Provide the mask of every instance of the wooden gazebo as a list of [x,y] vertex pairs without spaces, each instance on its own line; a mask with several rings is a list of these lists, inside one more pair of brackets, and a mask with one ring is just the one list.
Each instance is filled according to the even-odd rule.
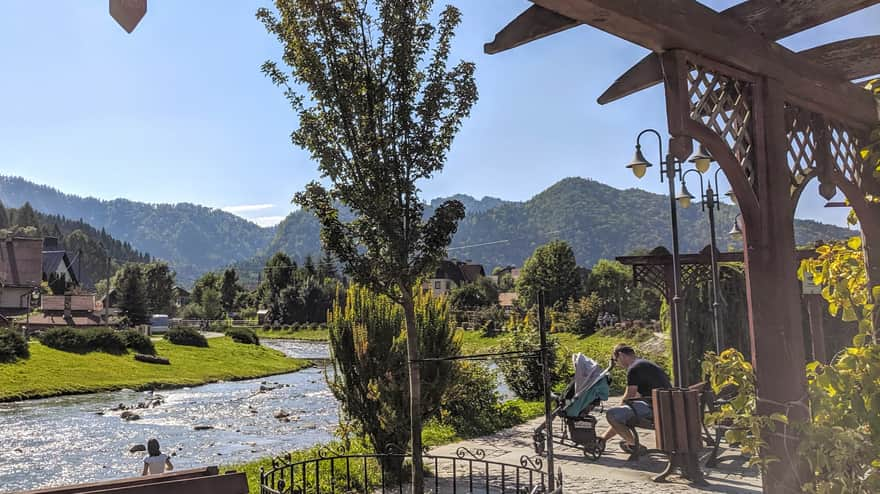
[[[748,0],[719,13],[692,0],[531,0],[534,4],[502,29],[484,50],[491,55],[584,23],[644,47],[652,52],[620,77],[598,100],[605,104],[661,82],[665,88],[671,154],[684,161],[691,153],[694,139],[704,144],[718,161],[737,198],[742,215],[752,355],[758,379],[759,413],[783,413],[793,421],[807,419],[804,364],[805,360],[793,225],[794,211],[805,184],[816,176],[823,196],[830,199],[838,188],[847,198],[860,219],[871,286],[880,284],[880,206],[865,200],[866,195],[880,196],[880,186],[858,152],[878,122],[878,104],[870,93],[854,81],[880,73],[880,35],[846,40],[795,53],[775,41],[870,6],[879,0]],[[768,453],[782,460],[771,465],[763,480],[765,492],[797,492],[800,463],[796,459],[797,440],[788,429],[769,436]]]

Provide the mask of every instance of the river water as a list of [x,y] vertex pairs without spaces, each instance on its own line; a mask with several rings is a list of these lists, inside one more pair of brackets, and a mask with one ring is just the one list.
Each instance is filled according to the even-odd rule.
[[[328,389],[321,368],[309,368],[299,372],[246,381],[224,382],[182,389],[147,392],[123,391],[61,397],[0,404],[0,492],[6,492],[140,475],[145,453],[128,453],[131,447],[153,437],[159,439],[163,452],[176,455],[171,459],[177,469],[208,465],[241,463],[330,440],[337,423],[337,403]],[[326,343],[272,341],[265,344],[295,357],[329,357]],[[110,411],[120,404],[131,406],[148,400],[159,394],[165,402],[154,408],[133,410],[142,418],[133,422],[120,419],[121,411]],[[275,419],[278,410],[291,414],[288,422]],[[210,430],[195,430],[195,426],[211,426]]]

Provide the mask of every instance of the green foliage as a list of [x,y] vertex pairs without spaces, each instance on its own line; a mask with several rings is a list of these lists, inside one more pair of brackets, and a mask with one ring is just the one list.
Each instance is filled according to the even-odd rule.
[[463,361],[456,366],[451,379],[452,383],[445,393],[440,408],[439,420],[443,424],[450,425],[459,436],[474,437],[514,425],[519,422],[520,417],[516,409],[502,406],[497,391],[497,375],[482,364]]
[[249,328],[233,327],[226,331],[226,335],[232,338],[236,343],[259,345],[259,339],[255,332]]
[[172,289],[174,285],[174,274],[166,263],[162,262],[153,262],[141,266],[141,272],[146,308],[148,314],[170,314],[172,307]]
[[234,311],[236,308],[236,299],[238,294],[242,289],[238,282],[238,275],[235,269],[230,268],[224,271],[220,289],[221,302],[223,310],[228,313]]
[[20,227],[39,227],[39,221],[36,213],[30,203],[31,202],[25,202],[14,214],[14,225]]
[[764,469],[768,463],[779,459],[766,455],[763,450],[767,443],[762,437],[765,432],[774,432],[778,424],[788,424],[788,418],[780,413],[769,416],[757,415],[756,380],[753,368],[736,349],[726,349],[719,356],[711,352],[706,354],[703,363],[703,369],[715,394],[734,392],[734,398],[720,407],[718,412],[707,414],[706,421],[710,424],[728,424],[732,426],[725,434],[725,439],[732,444],[739,444],[744,454],[750,455],[749,465],[759,465]]
[[474,282],[465,284],[450,291],[448,296],[451,306],[456,309],[468,309],[491,306],[497,304],[498,298],[498,290],[489,278],[483,277]]
[[80,328],[61,327],[49,329],[43,332],[40,338],[41,343],[51,348],[62,351],[82,354],[97,351],[116,355],[126,353],[126,343],[119,334],[107,328]]
[[164,336],[164,339],[168,340],[171,344],[198,347],[208,347],[208,343],[205,337],[200,332],[195,329],[187,327],[176,327],[168,330]]
[[[409,404],[406,337],[403,310],[386,296],[375,294],[365,287],[351,285],[347,291],[345,304],[335,304],[329,319],[331,356],[334,369],[330,385],[346,416],[355,421],[376,447],[383,448],[391,443],[404,448],[410,439],[410,431],[408,426]],[[447,303],[444,298],[421,295],[414,300],[421,354],[425,358],[458,355],[459,345],[447,320]],[[426,418],[437,413],[442,398],[451,384],[452,366],[451,362],[421,363],[422,417]]]
[[7,229],[10,225],[9,216],[7,211],[4,205],[0,201],[0,229]]
[[568,310],[562,313],[561,316],[554,326],[555,329],[575,333],[587,335],[592,334],[596,329],[597,320],[602,308],[602,302],[597,293],[594,292],[587,296],[568,302]]
[[118,306],[121,313],[126,317],[130,324],[143,324],[147,322],[147,313],[146,300],[143,280],[141,276],[141,271],[138,265],[130,263],[125,265],[118,277],[116,284],[116,290],[118,298]]
[[[524,359],[513,359],[499,360],[498,365],[504,377],[505,381],[516,395],[525,400],[533,400],[543,396],[543,375],[541,361],[537,358],[526,358]],[[507,351],[536,351],[540,349],[540,336],[536,325],[528,315],[522,321],[514,324],[504,339],[503,348]],[[551,382],[555,382],[558,378],[556,365],[558,350],[558,343],[554,335],[548,335],[549,365],[551,372]]]
[[807,274],[811,275],[813,283],[822,286],[822,295],[828,303],[829,312],[834,316],[840,316],[843,321],[858,321],[860,331],[868,335],[872,329],[872,313],[874,306],[868,289],[867,276],[861,237],[853,237],[845,242],[835,242],[817,247],[818,257],[803,260],[798,271],[799,278],[803,280]]
[[207,288],[202,291],[201,298],[201,307],[204,314],[205,318],[212,320],[219,319],[222,315],[222,308],[221,295],[219,291],[213,288]]
[[19,359],[27,359],[30,355],[27,342],[19,332],[4,328],[0,328],[0,363],[6,363],[13,362]]
[[549,307],[553,307],[558,304],[563,305],[570,299],[578,297],[582,289],[581,282],[574,254],[569,244],[564,241],[556,240],[537,248],[533,254],[526,260],[516,286],[519,302],[528,308],[537,303],[537,294],[542,290],[545,294],[545,304]]
[[149,337],[135,330],[128,329],[118,333],[124,343],[126,348],[130,349],[138,353],[152,355],[156,354],[155,346]]
[[183,319],[204,319],[204,312],[201,306],[195,303],[189,303],[180,310],[179,316]]

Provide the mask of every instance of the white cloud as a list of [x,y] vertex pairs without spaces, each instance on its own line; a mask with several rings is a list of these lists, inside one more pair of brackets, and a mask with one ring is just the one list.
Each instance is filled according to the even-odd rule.
[[249,220],[262,227],[274,226],[281,222],[286,216],[265,216],[252,218]]
[[237,214],[241,213],[259,211],[269,209],[276,207],[272,204],[254,204],[250,205],[242,205],[228,206],[221,208],[222,210],[233,214]]

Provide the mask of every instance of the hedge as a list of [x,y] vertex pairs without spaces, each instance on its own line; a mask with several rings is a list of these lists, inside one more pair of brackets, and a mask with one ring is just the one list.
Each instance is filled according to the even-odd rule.
[[17,331],[13,331],[9,329],[0,329],[0,363],[13,362],[19,359],[25,359],[30,356],[27,342]]
[[173,344],[200,347],[208,347],[208,343],[205,337],[195,329],[187,327],[170,328],[164,336],[164,338]]

